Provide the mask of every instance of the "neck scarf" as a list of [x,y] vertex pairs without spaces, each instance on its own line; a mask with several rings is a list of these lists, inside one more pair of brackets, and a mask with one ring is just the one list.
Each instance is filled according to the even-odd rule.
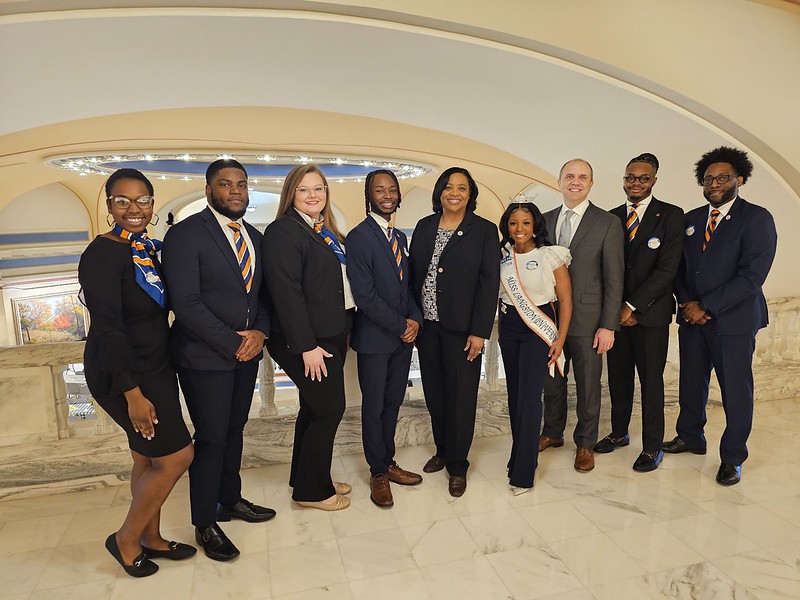
[[152,258],[161,248],[163,243],[159,240],[151,240],[146,234],[146,229],[140,236],[124,229],[119,225],[115,223],[111,231],[126,240],[130,241],[136,283],[155,301],[163,308],[167,307],[166,302],[164,284],[156,270]]
[[318,222],[314,224],[314,229],[324,240],[334,252],[342,265],[346,265],[346,257],[344,252],[334,233],[330,230],[324,227],[323,222]]

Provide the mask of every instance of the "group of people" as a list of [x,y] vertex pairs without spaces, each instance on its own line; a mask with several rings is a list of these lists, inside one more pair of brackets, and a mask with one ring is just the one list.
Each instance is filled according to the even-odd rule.
[[[327,179],[317,165],[303,164],[286,175],[275,220],[263,234],[242,219],[249,202],[247,170],[234,159],[219,159],[206,169],[206,209],[171,226],[162,244],[146,235],[154,213],[154,187],[140,171],[123,168],[110,175],[105,187],[110,231],[95,238],[82,255],[78,275],[91,319],[85,354],[86,381],[95,399],[127,433],[133,459],[131,507],[121,528],[106,539],[106,548],[132,577],[155,574],[155,559],[185,560],[197,552],[193,546],[161,538],[159,510],[179,477],[189,469],[191,516],[197,542],[209,558],[227,562],[240,554],[218,523],[235,519],[258,523],[272,519],[276,512],[242,498],[240,471],[245,427],[264,346],[297,387],[299,400],[289,482],[296,505],[333,512],[349,507],[351,486],[330,477],[334,438],[345,409],[344,361],[349,346],[357,352],[364,454],[370,470],[370,500],[383,509],[394,505],[391,484],[418,485],[423,476],[400,467],[395,460],[395,431],[408,380],[413,345],[418,351],[423,389],[436,451],[422,468],[424,473],[447,471],[449,493],[455,498],[465,494],[484,345],[499,309],[499,341],[506,371],[512,446],[507,466],[510,487],[515,495],[532,490],[539,451],[563,445],[567,414],[567,374],[572,369],[577,389],[576,470],[586,472],[594,468],[594,456],[628,444],[636,371],[642,390],[643,450],[632,467],[639,472],[657,469],[665,452],[707,452],[703,432],[710,371],[717,371],[728,423],[721,442],[718,481],[726,486],[739,481],[753,414],[752,356],[756,331],[766,325],[766,305],[761,288],[773,260],[777,238],[771,214],[737,196],[753,169],[744,151],[722,147],[705,154],[696,165],[696,176],[709,205],[687,213],[652,197],[659,161],[650,153],[630,160],[622,182],[628,202],[608,213],[587,200],[594,179],[591,165],[580,158],[566,162],[558,174],[563,205],[544,214],[529,200],[509,203],[497,226],[476,214],[478,187],[466,168],[445,169],[434,186],[431,215],[418,222],[410,243],[394,222],[402,191],[391,170],[372,171],[365,180],[365,218],[345,237],[336,224]],[[663,373],[676,296],[680,329],[680,412],[675,440],[664,443]],[[613,432],[598,442],[602,356],[608,354]],[[194,427],[194,444],[180,412],[178,380]]]

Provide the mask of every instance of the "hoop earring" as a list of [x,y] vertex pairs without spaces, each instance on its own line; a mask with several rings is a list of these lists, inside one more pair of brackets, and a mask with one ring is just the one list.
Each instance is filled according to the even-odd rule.
[[110,212],[107,216],[106,221],[109,226],[113,226],[114,224],[113,216]]
[[157,225],[160,219],[159,215],[157,213],[153,213],[153,218],[151,218],[151,220],[149,224],[155,226]]

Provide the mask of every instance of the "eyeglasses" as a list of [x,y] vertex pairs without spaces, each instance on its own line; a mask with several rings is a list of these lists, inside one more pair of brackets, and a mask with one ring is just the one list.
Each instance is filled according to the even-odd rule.
[[307,196],[313,192],[317,196],[321,196],[326,193],[327,187],[320,185],[312,188],[301,186],[295,188],[296,193]]
[[635,176],[633,175],[627,175],[623,177],[624,181],[629,183],[633,183],[637,181],[643,184],[645,184],[650,181],[653,177],[646,175]]
[[716,180],[718,184],[725,184],[733,178],[737,176],[736,175],[725,173],[716,176],[712,176],[708,175],[703,178],[701,182],[703,186],[710,186]]
[[153,204],[153,196],[145,195],[132,200],[124,196],[108,197],[107,200],[111,201],[118,208],[123,210],[128,208],[135,202],[138,207],[142,209],[150,208]]

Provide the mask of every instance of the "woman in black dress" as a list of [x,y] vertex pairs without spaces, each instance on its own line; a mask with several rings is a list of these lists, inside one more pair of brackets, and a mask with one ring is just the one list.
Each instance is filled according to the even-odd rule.
[[79,263],[79,279],[91,322],[86,343],[84,361],[87,384],[95,400],[127,433],[133,461],[131,476],[132,503],[121,529],[107,538],[106,548],[131,576],[142,577],[154,574],[158,568],[151,558],[185,559],[197,552],[193,546],[164,540],[160,533],[160,508],[193,459],[193,446],[180,409],[176,376],[169,357],[167,310],[157,253],[160,243],[146,237],[146,228],[153,214],[153,187],[149,180],[136,169],[120,169],[110,176],[105,186],[107,208],[113,223],[111,231],[96,237],[86,248]]
[[272,335],[268,343],[269,353],[298,387],[300,408],[297,416],[290,477],[294,501],[301,506],[329,511],[342,510],[350,504],[351,485],[332,481],[330,473],[335,435],[345,409],[344,364],[355,305],[345,271],[346,259],[342,242],[344,238],[338,230],[334,219],[326,179],[317,165],[307,164],[293,169],[287,176],[282,190],[277,219],[267,227],[262,242],[265,257],[262,264],[273,305]]

